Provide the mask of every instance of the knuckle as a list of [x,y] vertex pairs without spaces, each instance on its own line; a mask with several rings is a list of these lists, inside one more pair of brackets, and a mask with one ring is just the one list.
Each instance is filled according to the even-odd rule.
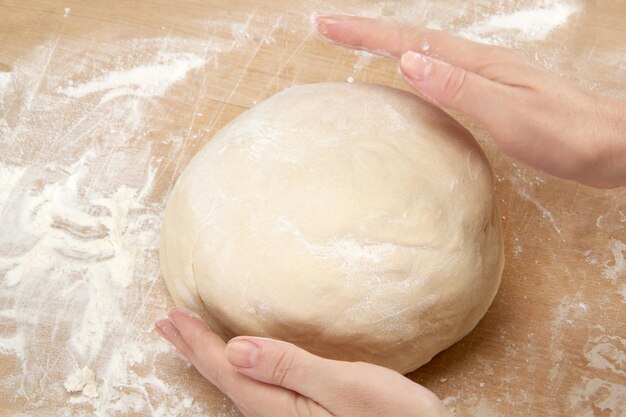
[[212,332],[206,328],[202,328],[202,329],[198,331],[196,339],[198,342],[196,347],[201,349],[206,347],[209,343],[211,338]]
[[290,398],[283,402],[280,408],[280,415],[286,417],[332,417],[335,415],[332,414],[322,406],[320,404],[309,398],[295,393],[290,392]]
[[292,403],[292,411],[291,415],[299,417],[312,417],[317,415],[313,402],[307,398],[300,395],[294,395]]
[[478,53],[476,57],[478,62],[482,63],[478,68],[484,67],[488,67],[492,66],[512,62],[510,61],[516,62],[520,57],[514,50],[507,47],[497,46],[490,46],[482,50]]
[[229,376],[224,368],[216,368],[218,369],[213,369],[209,371],[211,375],[212,382],[218,389],[224,393],[228,393],[229,389]]
[[371,381],[377,380],[381,380],[378,367],[365,362],[351,362],[348,369],[351,375],[358,377],[346,379],[343,383],[342,391],[351,392],[353,396],[357,398],[361,401],[366,399],[371,398],[373,386],[372,386]]
[[202,356],[211,345],[212,338],[212,334],[210,330],[204,328],[198,331],[189,342],[189,346],[192,352],[193,356],[197,358]]
[[476,55],[476,61],[477,63],[473,69],[476,72],[491,79],[502,79],[510,72],[512,68],[528,65],[528,62],[520,55],[515,51],[507,47],[495,46],[490,46],[489,48]]
[[495,62],[499,61],[503,59],[509,59],[513,57],[518,57],[517,53],[512,49],[508,47],[500,46],[490,46],[488,50],[484,53],[483,59],[489,62]]
[[288,348],[281,351],[275,360],[272,372],[271,379],[272,383],[282,386],[288,378],[294,373],[295,353],[294,348]]
[[463,95],[465,88],[466,79],[467,73],[464,69],[457,67],[452,66],[447,73],[443,86],[443,92],[445,96],[449,100],[450,104],[455,104],[462,100]]
[[355,362],[350,364],[352,365],[351,374],[359,376],[350,381],[350,390],[363,398],[370,398],[380,390],[380,386],[377,384],[372,384],[372,381],[384,382],[388,384],[395,384],[400,378],[405,379],[402,375],[390,369],[369,363],[363,362]]

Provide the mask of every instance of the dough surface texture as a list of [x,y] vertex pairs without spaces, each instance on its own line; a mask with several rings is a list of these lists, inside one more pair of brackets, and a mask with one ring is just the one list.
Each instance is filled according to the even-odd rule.
[[286,340],[326,358],[376,363],[407,374],[469,333],[483,316],[497,292],[503,268],[502,230],[495,200],[492,170],[472,135],[447,114],[407,92],[378,85],[338,83],[308,84],[284,90],[246,111],[215,135],[194,157],[177,182],[167,204],[161,238],[161,264],[167,286],[176,304],[184,305],[202,314],[221,336],[254,335]]

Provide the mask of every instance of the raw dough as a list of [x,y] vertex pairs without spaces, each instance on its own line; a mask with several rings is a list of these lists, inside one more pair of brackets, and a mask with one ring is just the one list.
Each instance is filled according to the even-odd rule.
[[497,291],[503,267],[502,231],[493,191],[493,179],[489,163],[471,135],[447,114],[406,92],[379,85],[326,83],[288,88],[240,115],[204,146],[182,174],[168,201],[161,238],[161,264],[169,291],[175,302],[202,313],[225,339],[238,335],[258,335],[287,340],[324,357],[380,364],[404,373],[414,370],[467,334],[485,313]]

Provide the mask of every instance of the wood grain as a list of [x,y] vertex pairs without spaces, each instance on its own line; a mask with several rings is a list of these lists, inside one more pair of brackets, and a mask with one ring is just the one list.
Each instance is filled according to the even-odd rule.
[[[481,142],[494,168],[505,235],[506,262],[501,289],[485,318],[471,334],[408,377],[437,393],[458,415],[481,416],[571,415],[626,416],[626,407],[610,399],[612,394],[626,400],[626,297],[617,293],[626,282],[623,269],[611,277],[612,268],[625,257],[619,244],[626,241],[626,190],[598,190],[551,177],[511,161],[493,146],[487,132],[469,118],[454,114]],[[350,76],[359,82],[379,83],[407,89],[396,73],[396,63],[387,58],[369,58],[324,42],[309,28],[309,14],[321,9],[386,15],[421,25],[428,23],[428,12],[412,15],[417,6],[404,7],[402,2],[384,4],[343,0],[331,3],[280,1],[270,2],[234,1],[95,1],[67,2],[25,0],[0,2],[0,72],[20,72],[39,46],[46,43],[49,63],[34,81],[38,91],[45,91],[50,68],[60,66],[57,58],[77,62],[83,58],[106,73],[116,64],[103,50],[132,39],[168,38],[189,39],[210,45],[218,40],[226,44],[235,37],[229,23],[242,24],[253,38],[222,52],[212,64],[188,74],[184,82],[174,86],[159,100],[159,108],[148,114],[134,148],[150,143],[152,155],[161,157],[150,199],[158,208],[189,160],[213,134],[244,110],[288,86],[312,82],[343,81]],[[586,87],[611,96],[626,97],[626,5],[622,2],[602,1],[583,3],[581,11],[543,40],[516,43],[516,50]],[[32,164],[73,161],[86,148],[80,142],[66,144],[66,151],[55,153],[50,142],[0,137],[0,161]],[[213,413],[234,413],[218,392],[174,357],[162,359],[157,365],[175,382],[184,385],[202,408]],[[23,395],[7,391],[10,384],[0,385],[0,415],[43,415],[67,406],[68,397],[50,398],[36,390]],[[454,30],[471,21],[502,10],[502,3],[476,2],[445,28]],[[145,327],[171,305],[160,280],[153,299],[146,300]],[[43,350],[62,349],[70,329],[57,334],[50,324],[32,344]],[[19,360],[0,351],[0,374],[5,378],[22,373]],[[28,97],[19,97],[3,115],[11,126],[18,123]],[[613,345],[603,367],[595,360],[598,346]],[[66,369],[54,369],[49,384],[62,384]],[[465,3],[449,0],[432,7],[434,11],[459,6]],[[89,404],[70,406],[74,415],[94,411]],[[0,336],[16,329],[0,318]],[[171,136],[182,138],[177,146],[162,139]],[[103,170],[131,168],[103,164]],[[135,415],[155,414],[146,408]],[[104,175],[92,181],[106,184]],[[74,82],[79,82],[82,74],[74,74]],[[4,298],[0,302],[4,307],[11,301]],[[72,10],[64,17],[64,7]]]

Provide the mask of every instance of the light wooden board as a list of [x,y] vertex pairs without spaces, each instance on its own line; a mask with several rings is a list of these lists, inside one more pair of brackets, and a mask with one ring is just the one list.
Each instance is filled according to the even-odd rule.
[[[334,11],[386,17],[462,33],[506,45],[586,87],[612,96],[626,97],[626,3],[610,1],[583,3],[563,1],[482,2],[442,1],[335,2],[171,1],[62,2],[32,1],[0,1],[0,399],[0,415],[84,415],[96,411],[102,415],[236,415],[229,402],[184,363],[151,330],[151,323],[172,306],[157,268],[158,227],[167,194],[189,160],[214,133],[247,108],[286,87],[310,82],[355,80],[405,88],[392,60],[346,50],[323,41],[311,29],[309,18],[313,11]],[[485,130],[468,118],[455,115],[480,140],[494,168],[505,234],[506,262],[501,289],[485,318],[470,335],[409,376],[438,394],[458,415],[479,416],[573,415],[626,416],[626,281],[624,254],[626,247],[626,190],[603,191],[559,180],[512,162],[493,147]],[[62,384],[71,373],[85,365],[95,371],[98,399],[67,393]],[[546,22],[531,19],[519,27],[517,10],[539,18],[551,16]],[[496,28],[491,16],[508,17],[508,28]]]

